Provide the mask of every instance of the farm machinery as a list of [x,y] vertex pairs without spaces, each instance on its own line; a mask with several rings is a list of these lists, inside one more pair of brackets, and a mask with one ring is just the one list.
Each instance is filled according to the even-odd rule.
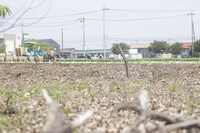
[[50,50],[48,51],[50,52],[44,52],[44,50],[40,50],[40,49],[39,47],[37,51],[36,49],[35,51],[34,46],[36,43],[34,42],[24,42],[24,44],[23,48],[16,48],[16,57],[15,54],[7,53],[0,54],[0,62],[45,62],[54,61],[56,58],[54,51]]
[[26,60],[31,61],[31,59],[35,61],[36,62],[40,61],[41,59],[42,56],[43,58],[43,53],[45,53],[41,50],[35,50],[33,47],[33,45],[37,44],[34,42],[25,42],[24,45],[22,56],[28,57],[26,58],[28,59]]

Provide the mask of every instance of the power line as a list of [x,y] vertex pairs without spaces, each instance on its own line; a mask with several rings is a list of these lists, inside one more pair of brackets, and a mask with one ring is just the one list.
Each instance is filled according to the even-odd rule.
[[50,3],[49,7],[47,11],[44,15],[34,22],[33,22],[28,25],[25,26],[28,26],[33,25],[39,22],[46,17],[49,13],[51,9],[52,5],[52,0],[50,2]]
[[[156,10],[138,10],[124,9],[109,9],[109,11],[113,11],[124,12],[149,12],[147,13],[152,12],[187,12],[192,10],[184,9],[170,9],[172,10],[168,9]],[[198,8],[197,10],[194,11],[200,11]]]
[[[135,19],[108,19],[110,20],[103,18],[105,19],[95,19],[85,18],[85,20],[96,21],[103,21],[105,23],[104,21],[115,21],[113,22],[117,21],[115,22],[130,21],[147,21],[151,20],[166,19],[176,18],[186,16],[188,15],[176,15],[176,16],[160,17],[155,18],[151,18]],[[27,26],[36,27],[47,27],[58,26],[62,26],[74,24],[75,23],[67,23],[70,22],[75,22],[76,24],[76,21],[81,21],[78,19],[74,19],[76,20],[71,20],[59,22],[55,22],[55,26],[54,23],[42,23],[45,25],[30,26],[34,24],[35,23],[30,23],[28,24],[24,23],[24,26],[29,27]],[[20,25],[22,24],[16,25],[15,23],[15,27],[19,26]],[[43,16],[42,18],[44,18]]]
[[[68,16],[76,16],[89,14],[99,12],[103,10],[95,10],[93,11],[84,12],[80,13],[72,14],[57,16],[54,16],[44,17],[44,19],[49,19],[56,18],[60,18]],[[28,18],[20,18],[23,19],[40,19],[40,17],[30,17]],[[12,19],[16,19],[18,18],[14,18]]]
[[90,19],[90,18],[86,20],[99,21],[117,21],[115,22],[120,21],[146,21],[153,20],[166,19],[176,18],[186,16],[188,15],[175,15],[175,16],[161,17],[153,18],[149,18],[135,19],[104,19],[106,20],[100,19]]
[[[16,23],[30,10],[34,8],[32,6],[33,0],[31,2],[31,4],[20,16],[16,19],[12,25],[7,28],[2,30],[1,32],[0,30],[0,33],[2,33],[14,27],[15,27]],[[43,18],[44,16],[45,18],[46,14],[47,16],[50,11],[50,10],[52,4],[52,0],[51,0],[50,4],[49,9],[45,15],[38,20],[30,24],[30,25],[35,24],[41,21]]]
[[[45,26],[49,27],[53,26],[62,25],[70,24],[70,22],[76,22],[81,20],[77,19],[75,20],[71,20],[58,22],[50,23],[40,23],[40,25],[35,26],[38,27],[36,26],[40,27]],[[28,26],[29,25],[32,23],[23,23]],[[20,24],[15,24],[15,26],[22,25]],[[6,23],[9,24],[11,23]]]
[[18,18],[12,25],[7,28],[2,30],[1,32],[0,30],[0,33],[2,33],[14,27],[17,22],[19,21],[22,16],[28,12],[31,8],[30,7],[26,9]]
[[33,7],[31,8],[33,9],[38,7],[42,5],[46,0],[42,0],[40,3]]
[[19,9],[20,10],[18,10],[9,18],[4,21],[4,23],[7,22],[16,16],[23,8],[27,3],[27,1],[25,1]]
[[81,22],[75,22],[73,23],[67,23],[54,25],[25,25],[23,26],[30,27],[57,27],[71,25],[76,24]]

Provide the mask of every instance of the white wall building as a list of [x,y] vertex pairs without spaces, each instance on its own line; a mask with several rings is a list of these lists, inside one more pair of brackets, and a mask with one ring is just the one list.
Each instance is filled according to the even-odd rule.
[[132,58],[148,58],[154,55],[154,53],[150,51],[149,51],[148,47],[150,46],[150,43],[138,43],[134,44],[130,44],[129,47],[130,45],[129,57]]

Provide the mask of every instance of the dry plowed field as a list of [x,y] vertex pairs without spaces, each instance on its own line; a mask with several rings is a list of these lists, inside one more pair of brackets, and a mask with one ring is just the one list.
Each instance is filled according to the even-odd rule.
[[[37,64],[21,63],[23,64],[0,64],[0,132],[9,133],[7,132],[16,133],[31,133],[40,132],[45,122],[48,106],[42,94],[42,89],[46,89],[51,97],[57,102],[59,103],[60,109],[67,117],[68,121],[72,121],[79,115],[89,110],[93,110],[94,113],[88,121],[72,132],[77,133],[116,133],[121,132],[124,128],[129,127],[138,120],[138,115],[133,111],[123,111],[117,112],[116,108],[121,103],[131,103],[129,104],[140,106],[139,95],[142,90],[147,90],[149,97],[148,96],[149,101],[147,109],[167,114],[173,117],[182,118],[186,120],[198,119],[200,115],[200,64],[184,63],[185,64],[159,63],[152,63],[130,64],[131,79],[126,78],[125,66],[122,64],[95,64],[83,63],[57,64],[59,63],[45,64],[41,63]],[[10,112],[6,111],[8,107],[14,109]],[[13,112],[15,114],[9,114]]]

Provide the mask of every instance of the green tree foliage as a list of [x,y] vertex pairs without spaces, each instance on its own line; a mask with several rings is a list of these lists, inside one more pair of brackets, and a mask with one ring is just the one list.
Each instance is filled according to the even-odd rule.
[[[119,44],[121,47],[124,53],[124,54],[128,54],[130,49],[130,48],[127,44],[123,43],[119,43]],[[112,49],[112,53],[117,55],[120,54],[120,53],[116,45],[118,44],[113,44]]]
[[[21,48],[22,47],[24,47],[24,42],[33,42],[37,43],[33,45],[33,50],[34,49],[37,50],[41,49],[39,50],[44,50],[45,52],[49,52],[50,50],[54,50],[54,48],[50,46],[50,44],[46,42],[42,43],[38,43],[38,40],[33,39],[26,41],[22,42]],[[27,48],[31,48],[32,45],[30,44],[26,45]]]
[[5,53],[6,47],[5,45],[1,45],[0,48],[0,53]]
[[175,43],[170,46],[170,53],[177,55],[181,53],[183,49],[182,45],[184,45],[178,42]]
[[193,54],[194,57],[200,57],[200,40],[199,40],[194,43]]
[[6,6],[2,5],[0,5],[0,17],[6,18],[5,17],[6,15],[10,15],[11,14],[11,10]]
[[152,42],[150,47],[149,45],[149,50],[155,53],[168,53],[170,48],[169,47],[168,43],[164,41],[154,41],[153,44]]

